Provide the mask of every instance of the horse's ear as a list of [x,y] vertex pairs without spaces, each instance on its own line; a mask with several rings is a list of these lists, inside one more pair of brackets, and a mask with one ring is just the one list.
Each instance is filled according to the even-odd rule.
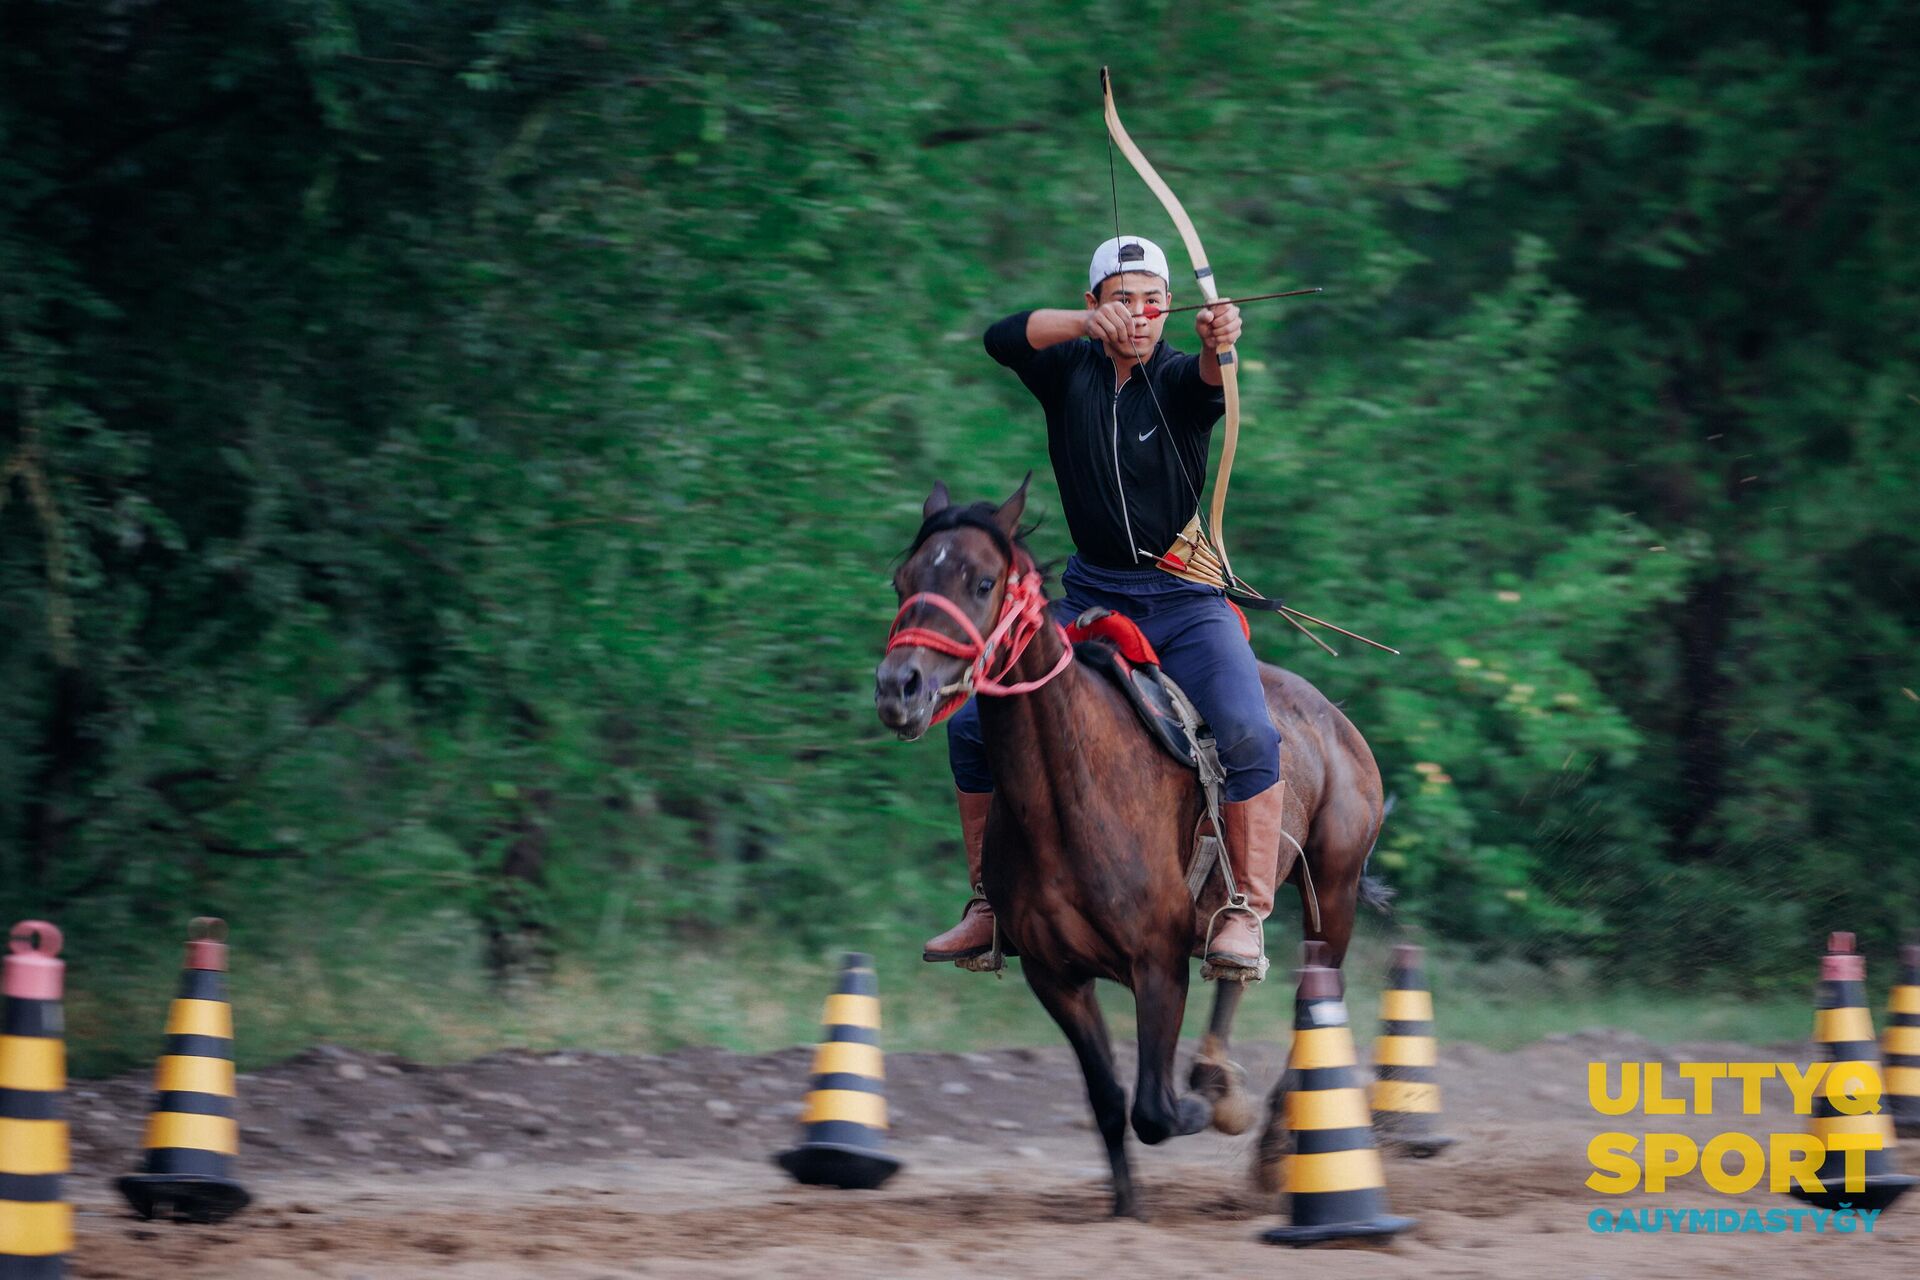
[[947,508],[950,504],[949,492],[943,481],[937,481],[923,506],[923,519],[929,519]]
[[1010,540],[1016,537],[1022,516],[1032,475],[1030,470],[1018,488],[995,512],[994,521]]

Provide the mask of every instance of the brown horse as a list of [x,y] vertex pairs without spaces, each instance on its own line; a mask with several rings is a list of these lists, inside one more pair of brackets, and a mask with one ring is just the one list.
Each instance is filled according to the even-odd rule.
[[[1105,677],[1066,659],[1066,638],[1051,622],[999,630],[1014,609],[1034,610],[1040,573],[1018,538],[1026,484],[1002,505],[950,506],[944,485],[936,487],[924,506],[924,522],[894,581],[903,603],[891,648],[875,674],[879,719],[904,739],[922,737],[940,711],[971,691],[984,670],[981,721],[995,788],[985,835],[983,889],[1032,990],[1064,1032],[1077,1055],[1112,1170],[1115,1215],[1140,1216],[1123,1140],[1129,1114],[1093,983],[1103,977],[1130,987],[1136,999],[1139,1065],[1130,1122],[1148,1145],[1213,1125],[1236,1134],[1251,1124],[1253,1108],[1225,1051],[1242,983],[1220,983],[1211,1024],[1183,1095],[1175,1086],[1175,1056],[1187,995],[1197,916],[1184,874],[1205,804],[1194,774],[1149,742],[1126,699]],[[1366,860],[1382,823],[1382,781],[1365,741],[1344,715],[1304,679],[1262,664],[1268,706],[1282,737],[1286,832],[1304,850],[1319,903],[1319,929],[1303,903],[1307,934],[1328,942],[1336,967],[1347,951]],[[1016,661],[1006,648],[981,656],[988,633],[1026,638]],[[1299,877],[1283,842],[1280,880]],[[1384,890],[1369,881],[1367,899],[1384,902]],[[963,640],[958,617],[968,618],[974,634]]]

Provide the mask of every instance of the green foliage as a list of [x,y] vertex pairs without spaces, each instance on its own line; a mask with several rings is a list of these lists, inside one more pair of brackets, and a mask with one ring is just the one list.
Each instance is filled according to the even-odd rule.
[[[1696,965],[1796,979],[1819,929],[1849,924],[1882,943],[1917,917],[1913,641],[1920,614],[1920,454],[1910,443],[1920,279],[1911,13],[1895,4],[1672,10],[1633,4],[1294,2],[1231,15],[1186,5],[924,6],[614,3],[201,2],[166,6],[12,5],[0,23],[0,915],[56,913],[95,956],[166,955],[185,915],[223,911],[291,973],[330,937],[466,920],[499,966],[590,960],[636,945],[814,952],[869,926],[896,940],[943,923],[962,889],[941,748],[891,742],[871,716],[868,681],[892,602],[885,575],[936,476],[965,497],[1000,496],[1037,466],[1036,510],[1056,509],[1034,407],[977,345],[986,322],[1018,307],[1075,304],[1080,261],[1114,221],[1094,69],[1113,61],[1124,117],[1193,213],[1230,292],[1324,284],[1324,297],[1248,310],[1244,429],[1227,526],[1239,571],[1300,606],[1404,650],[1328,659],[1268,621],[1254,641],[1339,699],[1372,743],[1398,802],[1377,856],[1414,923],[1468,945],[1684,979]],[[1120,164],[1120,219],[1173,245],[1163,214]],[[1069,550],[1056,523],[1036,539],[1043,557]]]

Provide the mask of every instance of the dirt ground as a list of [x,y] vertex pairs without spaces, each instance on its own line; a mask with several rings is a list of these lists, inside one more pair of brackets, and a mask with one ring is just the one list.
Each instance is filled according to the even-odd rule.
[[[1252,1139],[1203,1134],[1132,1151],[1151,1221],[1110,1220],[1104,1160],[1087,1114],[1078,1072],[1064,1046],[967,1054],[897,1054],[886,1060],[894,1152],[906,1166],[884,1190],[866,1193],[799,1188],[768,1157],[793,1143],[811,1050],[752,1057],[703,1048],[659,1056],[505,1053],[437,1069],[328,1047],[241,1079],[242,1152],[236,1173],[256,1197],[248,1212],[216,1228],[139,1222],[120,1203],[109,1178],[132,1167],[147,1098],[144,1078],[75,1083],[68,1097],[74,1124],[75,1277],[145,1280],[149,1277],[500,1280],[523,1278],[1105,1275],[1522,1277],[1589,1278],[1920,1274],[1920,1193],[1885,1213],[1872,1235],[1597,1235],[1587,1225],[1595,1207],[1762,1208],[1789,1203],[1762,1193],[1727,1200],[1692,1178],[1667,1196],[1601,1197],[1585,1189],[1587,1141],[1606,1127],[1585,1105],[1588,1060],[1810,1060],[1808,1046],[1652,1046],[1632,1036],[1599,1031],[1554,1038],[1506,1055],[1469,1045],[1442,1045],[1445,1130],[1461,1142],[1437,1159],[1386,1161],[1392,1211],[1419,1221],[1388,1248],[1282,1249],[1260,1243],[1257,1231],[1285,1221],[1246,1179]],[[1783,1090],[1770,1115],[1626,1119],[1618,1128],[1765,1132],[1803,1127],[1785,1111]],[[1262,1091],[1275,1077],[1281,1048],[1249,1044],[1237,1052]]]

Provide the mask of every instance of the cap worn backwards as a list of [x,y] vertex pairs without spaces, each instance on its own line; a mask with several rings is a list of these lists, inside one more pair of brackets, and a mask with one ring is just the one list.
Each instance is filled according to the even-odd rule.
[[1152,274],[1169,283],[1171,279],[1165,253],[1153,242],[1137,236],[1122,236],[1104,241],[1094,253],[1089,268],[1089,292],[1097,294],[1103,282],[1114,275],[1126,272],[1140,272]]

